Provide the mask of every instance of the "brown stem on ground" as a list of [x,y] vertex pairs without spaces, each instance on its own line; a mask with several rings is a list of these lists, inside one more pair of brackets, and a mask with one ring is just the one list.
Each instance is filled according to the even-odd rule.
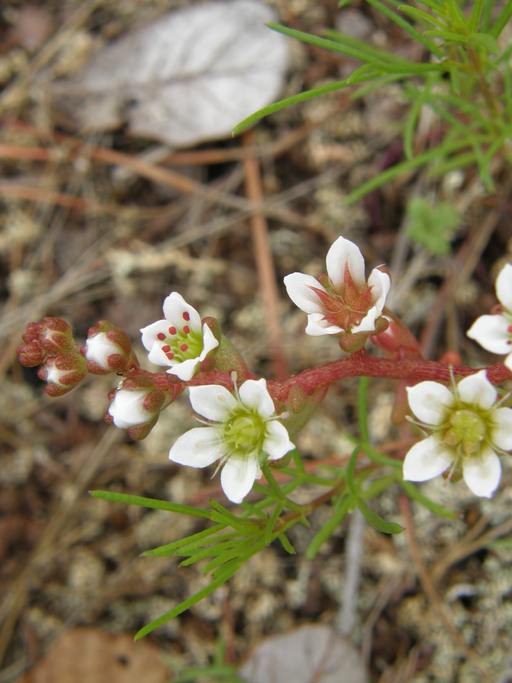
[[399,507],[404,523],[407,543],[412,562],[425,596],[439,617],[452,639],[459,649],[466,656],[480,676],[482,682],[491,683],[490,677],[480,666],[475,654],[464,641],[447,613],[445,606],[433,583],[428,569],[425,565],[416,541],[413,518],[409,499],[402,493],[399,497]]
[[[267,222],[264,214],[260,211],[255,210],[251,217],[252,238],[261,294],[265,311],[273,366],[273,374],[276,379],[282,379],[287,376],[286,362],[282,344],[278,305],[279,297],[276,279],[274,263],[268,236]],[[256,204],[260,204],[264,201],[259,164],[255,158],[248,158],[244,160],[245,186],[248,198]],[[251,146],[252,135],[250,131],[243,134],[243,146]]]

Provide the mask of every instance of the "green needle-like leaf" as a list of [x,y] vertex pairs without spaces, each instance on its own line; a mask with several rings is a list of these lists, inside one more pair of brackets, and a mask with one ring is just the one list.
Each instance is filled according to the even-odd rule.
[[96,498],[112,502],[120,503],[161,510],[192,516],[205,519],[209,519],[209,513],[207,511],[184,505],[169,502],[156,499],[152,499],[139,496],[105,491],[97,491],[90,491],[90,495]]
[[316,534],[310,543],[306,553],[306,557],[311,560],[315,557],[321,547],[330,537],[350,510],[352,505],[352,498],[345,493],[339,496],[334,505],[330,518]]
[[135,640],[141,639],[156,629],[187,610],[191,607],[199,602],[225,583],[233,574],[236,570],[236,567],[231,571],[227,571],[219,575],[209,584],[171,610],[162,615],[145,626],[136,633]]
[[456,519],[457,515],[452,511],[447,509],[431,500],[419,491],[411,482],[403,480],[399,482],[400,485],[409,497],[425,507],[427,509],[434,514],[449,519]]
[[387,521],[378,515],[359,497],[356,501],[357,506],[367,521],[375,528],[379,531],[389,534],[395,534],[403,531],[403,527],[396,523]]

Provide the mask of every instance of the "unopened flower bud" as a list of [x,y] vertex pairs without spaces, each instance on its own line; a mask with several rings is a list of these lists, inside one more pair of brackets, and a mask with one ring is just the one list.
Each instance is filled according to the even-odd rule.
[[82,352],[87,360],[87,366],[89,371],[94,374],[106,374],[110,372],[123,372],[131,363],[138,365],[132,350],[130,339],[126,333],[107,321],[100,321],[97,325],[89,329],[87,340]]
[[63,319],[46,317],[39,323],[32,322],[28,324],[25,332],[22,336],[24,343],[17,348],[20,363],[26,367],[33,367],[43,364],[49,356],[54,356],[63,353],[67,353],[74,352],[76,348],[71,329],[69,325]]
[[39,340],[44,350],[51,355],[73,351],[76,349],[73,337],[72,330],[68,323],[64,319],[50,317],[45,317],[39,324]]
[[[36,338],[29,341],[27,340],[25,344],[21,345],[17,348],[17,352],[20,364],[25,367],[34,367],[40,365],[45,361],[47,354],[42,347],[40,343]],[[23,335],[24,338],[28,335]]]
[[39,377],[47,383],[45,389],[47,394],[53,397],[62,396],[77,386],[87,374],[87,368],[85,359],[78,352],[50,356],[46,359],[45,363],[38,373]]
[[388,357],[403,358],[406,356],[421,356],[421,351],[418,342],[414,336],[402,322],[389,311],[381,319],[388,322],[388,326],[382,330],[378,334],[371,337],[371,341],[378,347],[382,349]]
[[150,377],[140,376],[124,380],[116,390],[108,411],[109,421],[111,420],[116,427],[126,429],[131,437],[136,440],[145,438],[157,421],[161,409],[166,406],[166,393],[155,386]]

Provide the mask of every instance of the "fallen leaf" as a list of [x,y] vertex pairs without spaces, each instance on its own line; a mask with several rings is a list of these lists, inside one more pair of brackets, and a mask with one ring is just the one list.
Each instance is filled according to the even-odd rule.
[[77,628],[64,633],[50,648],[31,670],[25,673],[18,683],[142,683],[165,683],[170,680],[168,669],[164,666],[159,648],[146,641],[134,642],[133,637],[126,634],[115,635],[92,628]]
[[229,136],[234,126],[247,115],[276,99],[282,86],[287,60],[287,39],[265,27],[265,22],[275,20],[274,11],[260,0],[230,0],[195,6],[175,11],[103,48],[78,75],[76,81],[60,87],[65,107],[85,130],[101,131],[118,127],[122,123],[128,123],[129,130],[134,134],[160,140],[175,147],[185,147],[205,141]]
[[360,654],[346,639],[329,626],[321,625],[308,625],[284,634],[270,637],[257,647],[239,671],[241,677],[248,683],[319,683],[367,683],[368,677]]

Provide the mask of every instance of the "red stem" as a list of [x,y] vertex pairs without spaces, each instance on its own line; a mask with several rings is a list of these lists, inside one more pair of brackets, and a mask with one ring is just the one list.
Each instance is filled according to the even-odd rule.
[[[308,395],[316,390],[348,377],[364,376],[402,380],[415,384],[421,381],[430,380],[446,384],[450,382],[451,375],[461,378],[475,373],[482,369],[465,366],[455,366],[436,361],[430,361],[417,357],[411,357],[396,359],[386,359],[369,356],[362,350],[347,357],[305,370],[284,380],[268,380],[267,385],[270,394],[276,401],[285,402],[292,387],[298,384]],[[231,377],[228,373],[216,370],[199,374],[186,385],[191,386],[209,384],[219,384],[231,389],[233,385]],[[496,363],[485,368],[490,382],[495,385],[512,378],[512,372],[502,363]],[[156,373],[152,375],[156,385],[164,389],[180,380],[166,373]]]

